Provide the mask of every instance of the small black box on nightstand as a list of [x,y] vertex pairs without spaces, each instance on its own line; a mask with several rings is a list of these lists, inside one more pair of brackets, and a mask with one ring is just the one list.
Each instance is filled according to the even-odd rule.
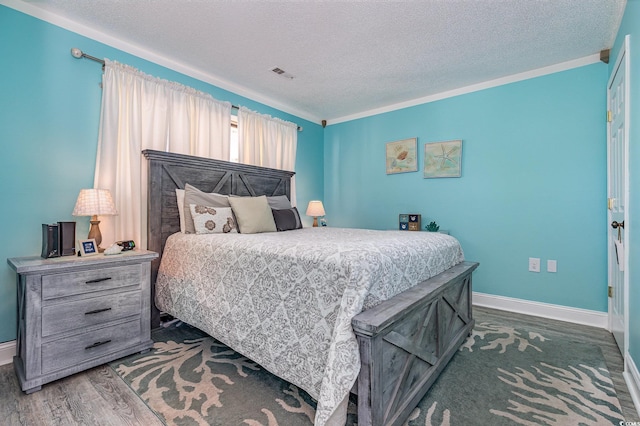
[[76,254],[75,244],[76,240],[75,237],[75,233],[76,221],[71,221],[69,222],[58,222],[58,236],[59,250],[60,256],[71,256]]
[[59,234],[58,231],[58,224],[42,224],[42,244],[41,257],[46,258],[60,257],[58,239]]

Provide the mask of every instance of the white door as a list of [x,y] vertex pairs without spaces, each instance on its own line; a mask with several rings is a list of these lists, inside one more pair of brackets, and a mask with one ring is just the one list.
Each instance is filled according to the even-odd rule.
[[627,249],[628,245],[626,228],[628,229],[628,219],[626,211],[626,203],[628,199],[628,137],[629,111],[628,69],[629,45],[627,36],[609,81],[608,90],[608,220],[608,263],[609,287],[609,325],[622,354],[625,354],[626,347],[625,338],[627,334],[627,299],[628,279],[625,272],[628,261]]

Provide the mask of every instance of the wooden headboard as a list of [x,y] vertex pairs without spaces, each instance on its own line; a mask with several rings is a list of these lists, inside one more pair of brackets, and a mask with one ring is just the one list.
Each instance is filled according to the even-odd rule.
[[187,183],[205,192],[214,192],[227,195],[250,196],[266,196],[286,195],[291,200],[291,180],[295,172],[267,168],[198,157],[152,150],[143,150],[143,154],[148,161],[148,206],[147,233],[148,249],[156,252],[161,256],[152,263],[151,322],[153,329],[160,324],[159,312],[155,306],[155,282],[165,243],[169,236],[180,231],[179,217],[175,189],[184,189]]

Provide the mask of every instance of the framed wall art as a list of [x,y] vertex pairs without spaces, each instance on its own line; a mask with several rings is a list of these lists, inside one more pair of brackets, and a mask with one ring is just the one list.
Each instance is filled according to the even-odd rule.
[[386,174],[392,174],[408,172],[413,172],[418,170],[417,163],[417,138],[412,138],[386,143]]
[[461,177],[462,140],[452,140],[442,142],[426,143],[424,146],[424,178]]

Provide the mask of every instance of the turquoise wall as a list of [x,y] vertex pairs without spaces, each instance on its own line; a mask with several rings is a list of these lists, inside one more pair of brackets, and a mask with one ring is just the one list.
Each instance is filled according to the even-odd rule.
[[[0,209],[0,259],[40,254],[40,223],[77,219],[70,215],[79,189],[92,186],[100,104],[100,66],[92,61],[73,59],[68,50],[76,46],[92,55],[122,61],[152,75],[177,81],[207,92],[218,98],[304,125],[299,137],[297,163],[298,204],[303,211],[309,199],[324,199],[329,225],[389,229],[396,229],[398,213],[422,213],[424,222],[435,220],[461,241],[467,258],[481,263],[473,284],[479,292],[606,312],[608,304],[603,290],[606,285],[606,212],[602,200],[606,198],[606,126],[602,118],[606,103],[607,65],[597,64],[327,127],[311,123],[13,10],[0,5],[0,54],[4,61],[0,71],[0,150],[1,195],[8,201]],[[417,136],[421,167],[424,142],[463,139],[463,170],[461,178],[423,179],[421,172],[385,175],[384,143]],[[0,264],[0,342],[15,339],[15,276],[4,262]],[[638,19],[638,0],[629,0],[623,25],[630,33]],[[541,257],[543,271],[537,274],[526,271],[528,257]],[[545,273],[546,259],[558,260],[558,273]],[[640,356],[640,336],[632,334],[632,353]],[[88,232],[88,221],[79,219],[78,235]],[[639,141],[638,126],[632,126],[632,137]],[[635,285],[631,299],[638,300],[640,290]],[[632,166],[637,172],[637,145]]]
[[[5,201],[0,206],[0,330],[0,343],[16,338],[16,298],[15,275],[3,259],[20,256],[39,255],[41,246],[41,224],[69,220],[78,220],[77,235],[88,234],[88,219],[70,216],[79,190],[93,185],[101,96],[101,66],[93,61],[74,59],[69,50],[75,46],[96,57],[105,57],[132,65],[149,74],[182,83],[212,94],[215,98],[294,122],[305,128],[298,135],[297,170],[297,194],[299,206],[305,206],[309,200],[323,197],[323,130],[321,126],[250,100],[50,24],[44,22],[4,6],[0,6],[0,122],[0,197]],[[302,219],[310,224],[305,215]]]
[[637,230],[640,225],[633,220],[639,217],[640,205],[640,119],[638,113],[640,109],[640,42],[640,0],[628,0],[622,22],[612,51],[609,72],[613,71],[615,63],[626,35],[630,35],[630,59],[631,73],[628,77],[630,85],[631,96],[627,104],[630,109],[629,165],[630,173],[630,199],[627,203],[631,220],[626,225],[631,246],[629,248],[629,301],[629,353],[636,367],[640,369],[640,315],[637,314],[640,310],[640,234]]
[[[607,312],[606,285],[607,281],[605,211],[606,185],[606,126],[605,119],[607,65],[599,63],[583,67],[352,121],[329,126],[325,130],[325,198],[328,223],[333,226],[396,229],[399,213],[421,213],[423,224],[433,220],[460,240],[467,259],[480,262],[474,281],[474,290],[483,293]],[[385,175],[385,143],[412,137],[418,137],[419,164],[422,168],[425,142],[463,139],[462,178],[424,179],[421,172]],[[542,258],[541,273],[528,272],[528,257]],[[546,259],[557,259],[558,273],[546,273]]]

